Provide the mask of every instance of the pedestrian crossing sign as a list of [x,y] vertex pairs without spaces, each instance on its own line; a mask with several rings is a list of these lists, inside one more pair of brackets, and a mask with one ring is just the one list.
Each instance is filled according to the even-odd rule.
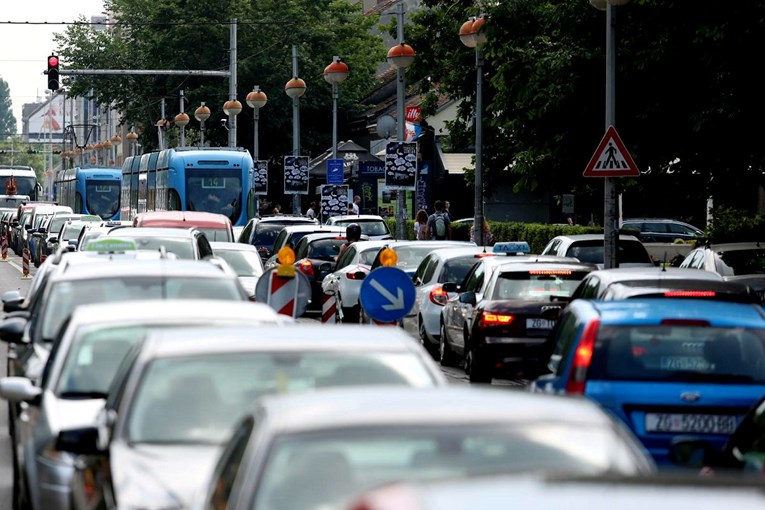
[[636,177],[641,175],[635,163],[612,124],[607,130],[599,145],[587,166],[583,174],[584,177]]

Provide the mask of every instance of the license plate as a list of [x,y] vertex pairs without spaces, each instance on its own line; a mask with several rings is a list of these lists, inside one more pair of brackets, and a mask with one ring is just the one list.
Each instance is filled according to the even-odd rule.
[[526,318],[526,329],[539,329],[548,330],[553,328],[555,321],[546,319],[537,318],[531,319],[533,318]]
[[672,413],[646,413],[645,423],[646,431],[651,432],[670,432],[693,433],[726,434],[731,434],[735,431],[737,424],[736,416],[728,415],[690,414]]

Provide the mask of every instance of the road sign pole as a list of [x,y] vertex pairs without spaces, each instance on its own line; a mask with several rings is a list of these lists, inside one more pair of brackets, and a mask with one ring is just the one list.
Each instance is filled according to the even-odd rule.
[[[607,1],[606,18],[606,112],[605,126],[607,130],[611,126],[615,125],[615,68],[616,64],[615,53],[615,33],[613,29],[614,17],[614,12],[612,4]],[[604,269],[617,267],[616,255],[617,251],[616,240],[616,206],[615,183],[611,177],[606,177],[604,181]]]

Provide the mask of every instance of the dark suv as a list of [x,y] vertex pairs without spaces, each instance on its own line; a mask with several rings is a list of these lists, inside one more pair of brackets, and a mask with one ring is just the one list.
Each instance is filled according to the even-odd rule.
[[632,218],[623,220],[622,225],[622,229],[627,230],[632,230],[640,232],[639,236],[642,242],[673,242],[677,239],[688,240],[693,240],[704,235],[702,230],[690,224],[671,219],[655,218]]
[[319,225],[317,221],[311,218],[295,216],[271,216],[273,217],[255,218],[251,219],[245,227],[240,235],[238,242],[240,242],[254,245],[264,262],[271,256],[275,240],[280,231],[286,226],[305,224]]

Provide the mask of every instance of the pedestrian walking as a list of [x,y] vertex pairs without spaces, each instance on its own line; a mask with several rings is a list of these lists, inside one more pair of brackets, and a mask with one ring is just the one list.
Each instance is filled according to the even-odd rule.
[[450,203],[447,199],[447,201],[444,201],[444,211],[451,222],[450,209]]
[[439,240],[450,239],[450,220],[448,215],[444,209],[444,204],[441,200],[437,200],[434,204],[435,212],[429,216],[427,223],[428,230],[430,234],[430,238],[434,240]]
[[414,224],[414,231],[416,240],[427,240],[431,238],[428,231],[428,217],[427,212],[423,209],[421,209],[417,212]]
[[355,195],[353,201],[351,205],[352,209],[352,213],[350,214],[354,214],[359,215],[360,213],[359,205],[361,202],[361,197],[357,195]]
[[315,202],[311,202],[306,214],[307,217],[312,219],[316,219],[317,215],[316,210],[316,204]]

